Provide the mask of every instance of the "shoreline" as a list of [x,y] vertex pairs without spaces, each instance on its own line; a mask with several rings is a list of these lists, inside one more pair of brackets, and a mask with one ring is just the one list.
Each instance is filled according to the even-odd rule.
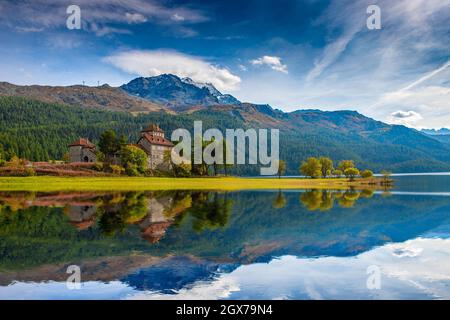
[[229,177],[189,178],[138,177],[71,177],[35,176],[33,177],[0,177],[0,191],[6,192],[13,191],[45,192],[70,191],[145,191],[168,190],[222,190],[226,191],[241,190],[263,190],[316,189],[339,189],[343,190],[351,188],[382,190],[389,186],[383,185],[383,179],[375,178],[366,179],[358,178],[353,181],[343,178],[318,179],[296,178],[251,178]]

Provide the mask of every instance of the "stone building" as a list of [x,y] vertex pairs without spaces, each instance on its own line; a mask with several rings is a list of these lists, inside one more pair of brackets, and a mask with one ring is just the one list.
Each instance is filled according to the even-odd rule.
[[158,125],[152,124],[145,129],[141,131],[141,134],[137,144],[141,149],[145,151],[148,157],[148,169],[168,170],[170,166],[169,162],[165,160],[165,154],[171,151],[174,145],[171,141],[166,139],[164,132]]
[[96,162],[97,159],[96,154],[96,146],[92,143],[86,138],[81,138],[69,145],[69,162]]
[[[157,124],[150,124],[146,129],[142,130],[136,146],[142,149],[147,155],[147,164],[149,169],[165,171],[170,170],[170,162],[165,159],[165,154],[171,151],[174,145],[171,141],[166,139],[164,132]],[[96,146],[90,142],[85,138],[80,138],[80,139],[69,145],[69,152],[70,162],[96,162],[97,158],[95,153],[96,151]],[[116,155],[111,163],[120,165],[120,160]]]

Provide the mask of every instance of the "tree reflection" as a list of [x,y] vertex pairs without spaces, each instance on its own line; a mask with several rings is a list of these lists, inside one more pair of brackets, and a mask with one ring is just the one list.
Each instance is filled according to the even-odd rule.
[[277,194],[277,195],[272,204],[272,207],[275,209],[281,209],[285,207],[287,203],[286,197],[284,195],[281,191],[280,189],[279,191]]
[[225,227],[227,224],[232,211],[233,201],[228,198],[228,193],[219,194],[218,192],[195,192],[191,194],[192,200],[192,206],[183,214],[177,217],[175,222],[178,226],[190,216],[192,219],[192,229],[197,232],[202,232],[206,230],[213,230]]
[[374,193],[372,190],[366,190],[358,191],[351,189],[345,191],[341,191],[321,190],[314,189],[303,193],[300,196],[300,202],[310,211],[329,211],[334,207],[335,201],[343,208],[353,208],[358,199],[363,198],[371,198]]
[[109,195],[102,198],[102,203],[97,210],[97,214],[99,218],[98,223],[101,231],[104,235],[111,236],[115,235],[117,233],[121,233],[125,230],[126,226],[134,222],[142,220],[147,213],[147,199],[143,193],[128,192],[130,193],[123,194]]
[[147,193],[139,193],[133,192],[122,194],[106,195],[99,200],[96,214],[101,232],[107,236],[113,236],[124,232],[128,225],[134,224],[140,228],[142,237],[152,243],[159,242],[165,235],[167,229],[172,225],[179,226],[187,219],[192,219],[192,229],[197,232],[222,228],[227,225],[232,209],[233,202],[228,197],[228,193],[208,192],[166,191]]

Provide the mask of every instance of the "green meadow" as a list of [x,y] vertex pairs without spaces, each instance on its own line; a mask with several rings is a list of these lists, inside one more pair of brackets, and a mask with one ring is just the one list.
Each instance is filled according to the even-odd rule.
[[172,178],[150,177],[64,177],[42,176],[34,176],[30,177],[0,177],[0,191],[21,191],[44,192],[71,191],[141,191],[164,190],[237,190],[278,189],[347,189],[351,187],[360,188],[375,188],[380,185],[381,180],[372,178],[370,179],[357,179],[350,181],[344,178],[334,179],[279,178],[249,178],[227,177],[201,178]]

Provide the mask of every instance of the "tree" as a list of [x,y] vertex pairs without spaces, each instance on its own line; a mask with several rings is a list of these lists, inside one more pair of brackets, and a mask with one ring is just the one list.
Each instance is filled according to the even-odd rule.
[[344,171],[344,175],[352,181],[353,181],[355,177],[359,175],[359,173],[360,173],[358,169],[351,167],[349,168],[348,168]]
[[343,160],[339,162],[338,169],[345,173],[346,169],[353,168],[355,168],[355,165],[353,160]]
[[337,169],[336,169],[332,171],[333,176],[334,176],[338,178],[342,177],[343,173],[341,170]]
[[120,157],[122,165],[125,169],[125,171],[128,175],[133,176],[144,174],[147,168],[147,154],[143,150],[138,147],[130,145],[126,145],[120,149]]
[[320,178],[322,174],[322,167],[320,162],[319,159],[313,157],[309,157],[305,163],[304,161],[300,167],[300,173],[306,176],[308,176],[312,178]]
[[390,182],[390,178],[392,173],[388,171],[384,170],[382,170],[381,173],[383,176],[383,183],[385,184],[389,184]]
[[370,170],[365,170],[361,171],[361,177],[364,178],[372,178],[373,176],[373,172]]
[[334,169],[333,160],[327,157],[321,157],[319,160],[321,164],[322,168],[321,169],[322,173],[322,177],[326,177],[331,175],[331,174]]
[[170,163],[170,166],[173,171],[174,176],[177,177],[187,177],[191,176],[191,164],[189,163],[185,163],[183,162],[179,164],[174,163],[172,158],[172,154],[170,150],[168,150],[164,152],[164,162]]
[[[232,167],[232,164],[229,164],[227,161],[228,156],[230,152],[229,149],[226,139],[221,140],[223,141],[223,163],[224,175],[227,176],[228,176],[228,167]],[[231,158],[232,157],[235,156],[230,154]]]
[[2,154],[0,154],[0,167],[1,167],[5,166],[6,162],[6,160],[4,159]]
[[286,170],[286,162],[282,160],[279,160],[278,163],[278,171],[277,173],[279,178],[281,178],[281,176],[285,174]]
[[100,139],[98,145],[100,151],[107,157],[111,157],[115,155],[120,149],[120,145],[116,137],[116,136],[115,132],[111,130],[107,130],[101,134]]
[[[202,158],[202,162],[203,163],[199,164],[192,163],[191,168],[192,166],[192,174],[195,176],[208,176],[208,166],[205,161],[203,156]],[[202,155],[205,148],[213,141],[209,141],[203,140],[203,137],[200,137],[202,142]],[[191,159],[194,159],[194,142],[193,142],[191,154],[192,154]]]
[[69,153],[65,153],[63,156],[62,161],[66,163],[69,163],[70,162],[70,158]]

